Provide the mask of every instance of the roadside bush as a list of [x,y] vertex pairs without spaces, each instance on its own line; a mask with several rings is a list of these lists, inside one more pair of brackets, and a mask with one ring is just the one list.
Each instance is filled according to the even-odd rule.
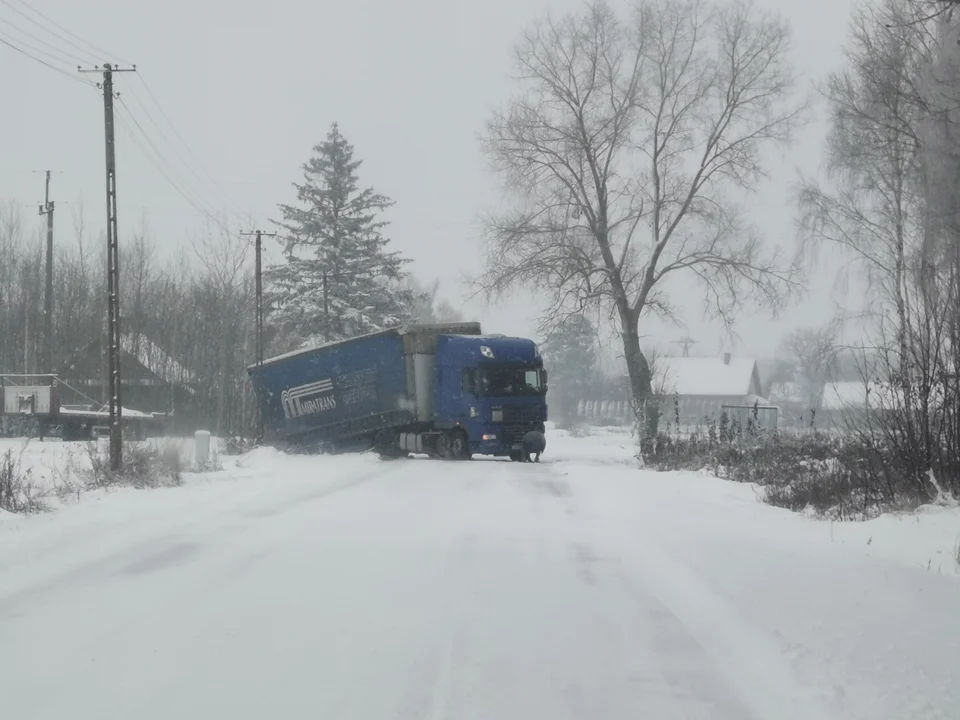
[[88,475],[87,484],[88,488],[131,487],[142,489],[162,487],[177,486],[182,483],[183,462],[179,450],[174,443],[157,447],[144,443],[124,444],[121,466],[118,471],[111,470],[109,451],[100,447],[95,443],[88,443],[88,454],[91,466]]
[[237,436],[224,438],[223,445],[223,454],[230,456],[240,455],[247,452],[255,446],[254,441],[249,439]]
[[762,486],[764,502],[795,511],[806,511],[839,520],[869,518],[888,510],[913,508],[934,498],[936,488],[923,477],[919,477],[896,443],[887,443],[864,433],[782,432],[772,433],[734,428],[721,421],[691,434],[660,433],[654,442],[645,441],[642,454],[645,466],[659,470],[707,470],[722,478]]
[[33,481],[31,471],[22,469],[22,454],[16,456],[12,450],[7,450],[0,458],[0,509],[13,513],[26,514],[42,512],[47,510],[46,495]]

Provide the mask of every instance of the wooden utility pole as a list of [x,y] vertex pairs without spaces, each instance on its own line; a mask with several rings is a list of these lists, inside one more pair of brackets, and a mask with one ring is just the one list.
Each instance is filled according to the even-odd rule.
[[[262,240],[263,236],[272,237],[277,237],[277,233],[265,233],[260,230],[250,232],[244,232],[240,235],[246,237],[255,236],[255,300],[256,328],[255,332],[256,354],[256,363],[259,367],[262,363],[264,351],[263,344],[263,304],[262,281]],[[263,418],[257,404],[257,441],[263,440]]]
[[31,329],[31,313],[32,297],[31,302],[26,304],[25,309],[25,329],[24,352],[24,374],[28,375],[32,372],[31,361],[31,346],[32,342]]
[[45,202],[39,209],[40,216],[46,215],[47,223],[45,259],[45,285],[44,310],[43,345],[41,367],[42,372],[51,373],[57,370],[52,366],[53,360],[53,337],[53,227],[54,202],[50,200],[50,191],[51,171],[47,169],[45,185]]
[[683,346],[683,357],[689,357],[689,349],[690,345],[695,344],[696,341],[689,337],[685,337],[673,342],[675,344],[679,344]]
[[137,68],[121,69],[106,63],[102,66],[89,70],[78,69],[82,72],[101,72],[103,76],[101,88],[103,92],[105,140],[106,172],[108,285],[107,292],[108,338],[108,393],[110,416],[110,461],[112,471],[119,471],[122,464],[122,408],[120,354],[121,335],[120,324],[119,267],[116,191],[116,172],[113,73],[118,72],[134,72]]

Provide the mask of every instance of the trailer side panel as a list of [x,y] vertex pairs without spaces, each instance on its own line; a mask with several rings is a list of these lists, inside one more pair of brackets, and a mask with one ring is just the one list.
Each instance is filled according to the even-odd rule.
[[307,435],[321,439],[333,439],[366,432],[378,426],[393,425],[406,419],[413,420],[415,400],[408,392],[407,376],[402,339],[395,333],[380,333],[285,356],[250,368],[249,372],[259,401],[266,435],[274,439],[289,439]]

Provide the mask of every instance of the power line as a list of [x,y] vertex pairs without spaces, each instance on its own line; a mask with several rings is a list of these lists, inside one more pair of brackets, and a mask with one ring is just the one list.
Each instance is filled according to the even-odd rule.
[[[217,198],[212,204],[225,204],[240,218],[243,212],[204,167],[199,158],[186,142],[146,82],[142,81],[146,92],[174,134],[209,180],[207,183],[177,148],[173,147],[173,155],[199,183],[199,188],[194,188],[190,182],[183,182],[181,174],[167,158],[134,115],[133,110],[120,99],[120,104],[125,108],[131,121],[137,126],[143,139],[154,151],[156,159],[138,142],[132,128],[125,126],[135,144],[168,181],[196,210],[222,227],[222,223],[209,210],[210,204],[206,202],[207,194],[213,189],[212,195]],[[10,41],[4,43],[33,59],[76,80],[76,76],[69,74],[53,65],[33,56],[15,43],[23,46],[58,63],[62,61],[60,57],[24,42],[18,38],[7,36]],[[1,3],[68,45],[86,54],[88,50],[27,15],[8,0],[0,0]],[[50,24],[101,54],[110,55],[105,51],[80,37],[32,6],[25,0],[20,0],[23,6]],[[127,89],[163,139],[171,146],[176,145],[154,119],[150,111],[132,88]],[[89,64],[83,59],[61,50],[40,38],[10,24],[15,29],[65,56],[80,60],[81,64]],[[94,83],[86,82],[91,86],[96,87]],[[165,170],[158,165],[165,165]]]
[[173,123],[165,112],[162,105],[155,96],[144,78],[140,75],[139,79],[148,95],[157,107],[162,117],[164,117],[174,133],[180,140],[183,145],[201,168],[210,179],[215,187],[219,190],[224,197],[230,200],[229,196],[217,182],[215,178],[207,171],[202,162],[182,137]]
[[0,31],[0,36],[6,38],[10,43],[14,43],[35,53],[45,57],[55,63],[62,63],[69,64],[69,61],[48,51],[34,45],[6,32]]
[[[71,37],[84,44],[104,58],[113,58],[121,62],[126,65],[133,65],[123,59],[102,49],[77,35],[61,25],[34,7],[26,0],[20,0],[21,4],[31,11]],[[82,52],[89,52],[89,50],[85,50],[68,40],[63,40],[76,49]],[[4,0],[3,0],[4,4],[9,4]],[[56,34],[48,30],[52,34]]]
[[203,198],[185,183],[178,183],[171,175],[177,176],[177,171],[166,162],[163,154],[156,146],[146,133],[139,121],[133,115],[129,107],[121,98],[118,103],[127,111],[127,116],[140,132],[140,136],[152,150],[152,153],[142,144],[133,129],[123,121],[123,116],[117,116],[121,123],[130,135],[131,141],[135,144],[145,157],[161,174],[171,187],[199,213],[216,224],[223,229],[229,232],[229,228],[211,212],[209,207],[203,202]]
[[206,181],[193,167],[176,148],[174,143],[155,119],[146,105],[134,91],[130,88],[129,93],[162,138],[173,147],[173,152],[183,165],[205,190],[213,190],[214,197],[219,193],[216,202],[226,204],[238,217],[244,214],[208,171],[204,167],[202,162],[186,142],[142,78],[139,78],[160,114],[187,152],[193,159],[196,165],[206,176]]
[[[19,27],[8,20],[2,19],[1,22],[20,33],[54,50],[69,60],[83,64],[88,62],[89,58],[81,57],[66,51],[61,50],[54,45],[30,32]],[[0,0],[0,2],[16,12],[22,15],[29,21],[35,24],[40,24],[27,16],[20,10],[10,5],[7,0]]]
[[[198,212],[205,217],[210,217],[209,212],[193,197],[176,182],[169,174],[174,171],[164,165],[162,154],[155,149],[151,152],[141,141],[140,136],[149,144],[149,140],[141,133],[139,137],[132,127],[125,122],[122,115],[118,115],[117,120],[126,131],[130,139],[148,161],[179,194]],[[131,116],[130,120],[137,124],[135,119]]]
[[[120,99],[120,103],[128,113],[128,117],[139,131],[139,137],[129,125],[122,121],[122,115],[118,117],[131,139],[149,162],[157,169],[172,188],[182,197],[199,213],[225,231],[230,232],[229,227],[220,219],[206,202],[202,194],[197,192],[189,183],[183,182],[177,171],[166,159],[163,153],[146,133],[142,126],[132,114],[129,107]],[[140,141],[142,139],[153,153]]]
[[[134,101],[140,108],[162,138],[172,149],[172,160],[168,159],[137,119],[129,106],[120,101],[139,130],[145,142],[152,147],[156,155],[155,162],[141,145],[140,148],[154,165],[162,164],[167,168],[161,172],[181,195],[191,194],[190,204],[204,215],[221,224],[208,209],[211,203],[205,202],[209,194],[215,198],[212,205],[224,204],[240,218],[245,214],[205,167],[197,155],[183,137],[145,80],[141,79],[144,89],[158,111],[182,146],[192,158],[206,179],[194,167],[155,119],[145,103],[132,88],[127,88]],[[0,0],[0,4],[4,5],[68,45],[87,55],[89,51],[26,14],[20,9],[12,5],[10,0]],[[30,5],[26,0],[19,0],[24,7],[50,24],[101,54],[110,55],[105,51],[80,37]],[[185,182],[173,159],[180,162],[199,184],[196,188],[189,182]],[[34,38],[48,47],[69,57],[71,55],[21,29],[24,34]],[[34,51],[59,62],[59,58],[39,48],[33,47]],[[85,59],[72,56],[84,64]],[[187,187],[186,193],[180,185]],[[132,129],[126,129],[133,135]]]
[[[72,74],[33,55],[12,42],[0,37],[0,43],[46,67],[65,76],[73,81],[78,82],[90,87],[97,88],[95,83],[81,79]],[[0,35],[4,35],[2,32]],[[41,54],[44,54],[41,50]]]

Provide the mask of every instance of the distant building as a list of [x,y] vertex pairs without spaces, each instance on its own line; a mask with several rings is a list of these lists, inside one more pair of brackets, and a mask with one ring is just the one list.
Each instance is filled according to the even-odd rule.
[[[772,429],[777,427],[779,413],[762,394],[762,386],[756,361],[748,358],[734,358],[728,353],[720,357],[657,357],[653,362],[653,392],[660,396],[661,427],[675,423],[678,409],[681,425],[689,427],[720,421],[721,414],[726,410],[728,417],[737,420],[745,429],[754,404],[758,405],[758,420],[761,427]],[[578,417],[591,422],[607,423],[632,421],[635,417],[630,403],[631,389],[629,378],[624,375],[613,394],[594,395],[579,402]]]
[[679,413],[681,425],[692,425],[703,424],[709,418],[718,419],[725,406],[768,406],[767,399],[762,396],[762,387],[756,360],[748,358],[737,358],[726,352],[722,357],[658,357],[654,362],[654,392],[662,396],[661,409],[663,422],[673,423]]
[[[121,351],[120,356],[122,405],[143,412],[162,413],[180,413],[191,408],[197,392],[196,375],[144,335],[126,334],[121,336]],[[94,401],[106,405],[107,360],[103,342],[98,340],[88,344],[68,359],[58,373],[66,385],[78,391],[77,398],[71,398],[72,402]]]

